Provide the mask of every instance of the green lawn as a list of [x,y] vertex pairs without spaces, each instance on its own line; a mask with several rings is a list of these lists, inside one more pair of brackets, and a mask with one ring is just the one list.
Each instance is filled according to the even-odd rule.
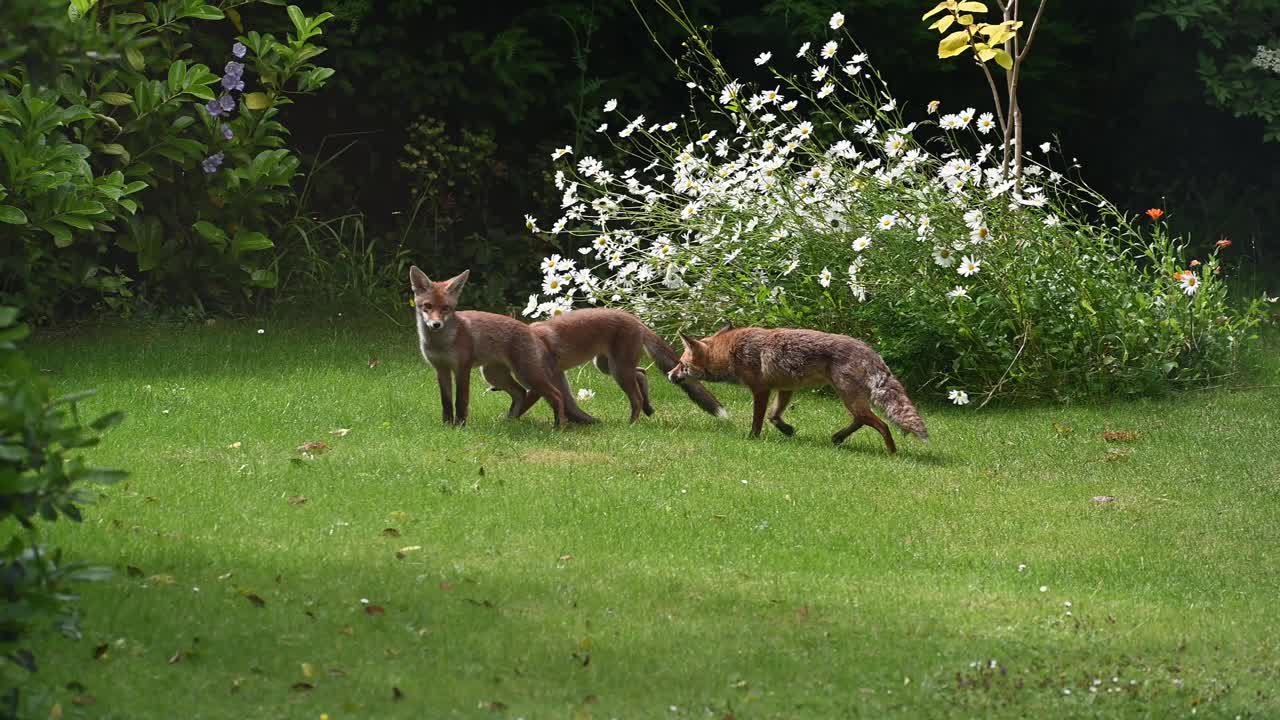
[[[503,418],[507,400],[476,379],[470,427],[442,428],[434,375],[417,354],[413,328],[328,316],[297,322],[218,322],[215,326],[87,330],[34,342],[31,351],[61,389],[99,388],[88,414],[120,408],[129,414],[92,458],[133,472],[77,525],[58,523],[51,536],[74,557],[116,567],[116,580],[83,587],[84,639],[72,642],[50,632],[35,643],[43,667],[27,691],[36,716],[124,718],[785,718],[1280,717],[1280,365],[1250,381],[1266,387],[1106,405],[978,411],[922,402],[931,444],[905,439],[893,458],[868,428],[836,450],[827,438],[847,421],[838,400],[804,393],[788,413],[799,434],[749,440],[750,398],[742,387],[714,386],[733,418],[717,422],[652,373],[656,415],[628,427],[626,399],[612,382],[588,367],[570,378],[598,392],[584,407],[605,422],[555,433],[545,403],[517,422]],[[306,460],[294,448],[316,439],[331,449]],[[1104,430],[1137,431],[1135,442],[1106,442]]]

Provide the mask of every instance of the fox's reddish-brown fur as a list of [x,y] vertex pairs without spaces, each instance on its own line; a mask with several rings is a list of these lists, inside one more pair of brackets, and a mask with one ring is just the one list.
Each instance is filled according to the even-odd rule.
[[924,423],[902,387],[879,355],[865,343],[851,337],[801,329],[770,329],[749,327],[725,329],[701,340],[683,335],[685,350],[678,366],[669,373],[674,380],[695,379],[736,382],[746,385],[752,391],[754,403],[752,437],[759,436],[772,390],[777,390],[777,398],[769,414],[770,422],[784,434],[791,435],[796,430],[781,418],[795,389],[829,385],[839,394],[852,418],[852,423],[831,437],[837,446],[863,425],[871,426],[880,432],[890,453],[897,452],[890,430],[870,408],[873,402],[883,408],[889,419],[905,431],[927,441],[928,435]]
[[[512,396],[511,416],[524,407],[527,386],[546,399],[553,408],[556,428],[560,426],[565,413],[563,398],[553,378],[558,372],[544,345],[524,323],[506,316],[477,311],[457,311],[458,301],[469,274],[468,270],[447,281],[433,282],[416,266],[409,269],[421,354],[436,370],[442,403],[443,419],[446,424],[465,424],[469,413],[470,374],[473,367],[479,366],[485,379],[492,385],[508,391]],[[456,405],[453,385],[456,379]]]
[[[529,327],[546,346],[558,369],[556,382],[565,403],[567,417],[570,421],[588,423],[596,420],[576,405],[563,371],[585,364],[594,358],[597,366],[602,372],[611,375],[629,399],[631,407],[631,422],[635,422],[641,413],[653,415],[645,371],[637,366],[641,353],[647,353],[665,374],[677,366],[678,358],[671,346],[636,317],[622,310],[599,308],[587,308],[573,311],[545,321],[534,323]],[[711,414],[723,417],[727,414],[719,401],[698,381],[675,382],[697,406]],[[526,408],[536,402],[536,392],[526,398]]]

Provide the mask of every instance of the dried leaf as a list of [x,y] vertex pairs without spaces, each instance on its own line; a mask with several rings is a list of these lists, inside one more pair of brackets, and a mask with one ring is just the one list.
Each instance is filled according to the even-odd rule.
[[243,677],[236,677],[232,679],[230,690],[231,693],[237,693],[240,689],[243,682]]
[[288,503],[292,505],[298,505],[305,504],[308,500],[305,496],[297,495],[292,495],[287,498]]
[[1133,442],[1139,439],[1140,433],[1133,431],[1105,431],[1101,434],[1106,442]]
[[128,565],[126,568],[126,572],[129,577],[142,577],[144,573],[141,569],[136,566]]
[[385,610],[382,606],[370,604],[364,607],[364,612],[371,616],[380,616],[385,614]]
[[496,712],[500,712],[506,710],[508,706],[504,703],[496,700],[490,701],[482,701],[479,705],[480,709],[484,709]]
[[83,693],[72,698],[72,703],[79,706],[87,706],[96,704],[96,697],[91,694]]
[[227,446],[227,449],[240,449],[242,445],[241,441],[236,441]]
[[62,707],[60,703],[55,703],[50,709],[49,716],[49,720],[61,720],[63,713]]
[[392,691],[392,697],[393,701],[398,701],[402,700],[404,696],[402,691],[397,687],[393,686]]
[[401,536],[400,532],[397,528],[387,527],[382,532],[383,537],[397,538]]
[[94,647],[93,652],[93,658],[96,660],[100,660],[107,656],[109,651],[109,644],[103,643]]
[[294,691],[309,691],[314,689],[315,687],[313,684],[305,682],[297,682],[290,686],[290,689]]
[[326,443],[319,441],[307,441],[296,448],[296,451],[307,453],[318,454],[327,451],[329,448]]
[[368,362],[368,367],[372,369],[376,367],[381,364],[380,360],[376,358],[370,358]]
[[1091,499],[1096,503],[1103,504],[1113,502],[1116,498],[1113,496],[1105,496],[1095,496]]
[[327,669],[327,672],[331,677],[338,678],[346,677],[346,672],[339,668],[333,667]]
[[1104,461],[1108,463],[1127,460],[1130,454],[1130,450],[1123,448],[1109,448],[1104,457]]
[[233,576],[233,572],[230,571],[221,575],[216,578],[220,581],[225,581]]
[[314,675],[314,669],[312,664],[305,662],[301,664],[301,672],[305,678],[312,678]]
[[404,559],[408,553],[416,551],[421,549],[421,546],[417,545],[403,547],[396,551],[395,556],[398,559]]
[[265,600],[256,594],[248,593],[243,596],[256,607],[260,608],[265,607]]
[[165,574],[163,575],[152,575],[147,581],[156,585],[173,585],[176,581],[174,576]]
[[347,625],[339,628],[338,632],[343,635],[348,636],[353,636],[354,634],[353,626]]
[[443,581],[439,584],[439,588],[444,591],[450,591],[454,588],[454,584],[447,581]]
[[389,513],[389,517],[394,521],[403,522],[408,519],[408,514],[403,511],[394,511]]
[[178,649],[173,655],[168,658],[168,664],[176,664],[182,661],[188,652],[182,649]]
[[339,428],[331,431],[330,430],[330,434],[337,437],[345,437],[351,431],[350,428]]

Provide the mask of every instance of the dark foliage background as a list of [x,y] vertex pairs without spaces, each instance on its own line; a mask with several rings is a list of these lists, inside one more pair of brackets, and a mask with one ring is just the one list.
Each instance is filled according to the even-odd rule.
[[[310,98],[306,117],[295,120],[295,142],[311,150],[333,133],[365,132],[319,179],[316,207],[362,210],[372,235],[403,233],[417,187],[399,164],[405,155],[406,128],[422,115],[438,118],[455,139],[464,131],[491,136],[494,148],[473,176],[441,189],[440,206],[451,222],[439,227],[419,215],[404,241],[414,260],[449,274],[468,264],[509,277],[532,267],[526,257],[552,249],[523,233],[522,215],[548,205],[547,154],[556,145],[590,146],[602,103],[611,96],[648,117],[669,117],[683,111],[684,91],[639,18],[641,13],[670,52],[678,55],[680,34],[648,3],[607,0],[496,5],[455,0],[310,0],[311,9],[335,12],[326,61],[339,71],[327,95]],[[1122,1],[1053,3],[1025,73],[1024,107],[1033,137],[1057,136],[1066,152],[1084,163],[1086,179],[1123,208],[1165,207],[1173,230],[1205,246],[1224,236],[1265,268],[1274,267],[1280,244],[1273,229],[1280,220],[1280,142],[1264,142],[1265,122],[1216,107],[1199,72],[1203,56],[1252,55],[1253,45],[1216,49],[1191,22],[1182,30],[1176,20],[1189,3]],[[696,0],[685,5],[696,20],[713,25],[717,51],[746,71],[754,54],[767,48],[784,57],[822,28],[834,9],[844,9],[853,30],[899,96],[921,105],[935,97],[948,106],[982,103],[987,91],[972,67],[934,59],[935,36],[918,21],[924,5],[913,0],[869,0],[851,8],[814,0]],[[1280,35],[1280,11],[1260,2],[1238,21],[1249,38]]]

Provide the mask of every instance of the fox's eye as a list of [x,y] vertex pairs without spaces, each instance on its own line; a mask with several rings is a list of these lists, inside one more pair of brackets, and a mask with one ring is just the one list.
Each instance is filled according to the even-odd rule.
[[452,310],[452,306],[446,306],[441,306],[440,310],[443,312],[449,312]]
[[429,303],[425,303],[420,307],[424,310],[431,310],[433,306]]

